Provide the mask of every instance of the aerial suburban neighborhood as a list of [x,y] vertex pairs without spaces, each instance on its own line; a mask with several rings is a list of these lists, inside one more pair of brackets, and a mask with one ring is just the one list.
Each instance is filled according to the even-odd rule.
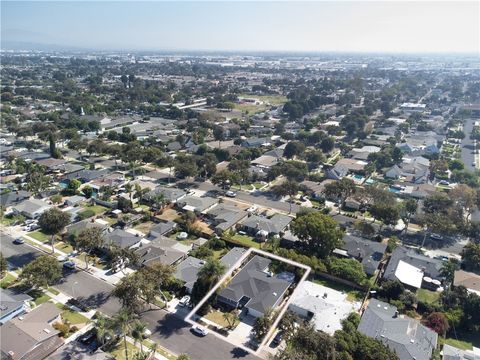
[[478,54],[424,55],[413,54],[220,52],[87,50],[48,46],[26,49],[7,42],[1,51],[0,204],[0,347],[2,360],[88,359],[222,360],[226,359],[455,360],[480,360],[480,62]]

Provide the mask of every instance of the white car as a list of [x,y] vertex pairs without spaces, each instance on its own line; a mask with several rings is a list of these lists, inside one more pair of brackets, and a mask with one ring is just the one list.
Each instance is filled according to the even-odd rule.
[[192,326],[192,331],[197,334],[201,336],[206,336],[208,334],[208,330],[205,328],[199,325],[194,325],[196,326]]
[[252,205],[251,207],[247,209],[247,212],[250,213],[255,213],[258,209],[259,208],[255,205]]
[[225,196],[233,198],[236,197],[237,194],[235,192],[231,191],[227,191],[225,194]]
[[430,238],[436,240],[443,240],[443,237],[440,235],[435,233],[431,233],[433,234],[430,234]]
[[147,329],[146,328],[143,334],[144,339],[145,338],[149,338],[152,334],[151,330]]
[[189,305],[191,297],[187,295],[183,297],[182,297],[180,301],[179,302],[179,306],[184,307]]

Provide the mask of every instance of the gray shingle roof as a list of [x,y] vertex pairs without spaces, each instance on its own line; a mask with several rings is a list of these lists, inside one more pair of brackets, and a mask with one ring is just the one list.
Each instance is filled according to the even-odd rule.
[[25,301],[28,301],[32,299],[30,296],[24,293],[18,293],[10,289],[4,289],[0,288],[0,317],[3,317],[15,311],[24,306]]
[[270,264],[271,260],[255,255],[232,279],[225,289],[220,291],[219,296],[229,300],[235,303],[239,302],[242,297],[246,297],[250,299],[245,306],[264,314],[266,310],[274,307],[277,302],[283,295],[290,285],[290,282],[270,275],[265,272]]
[[220,259],[220,262],[225,266],[227,270],[231,268],[245,253],[247,249],[240,247],[234,247]]
[[350,235],[345,235],[343,238],[344,244],[341,248],[347,251],[348,255],[352,257],[359,258],[361,262],[366,273],[370,275],[374,274],[379,265],[379,264],[383,257],[387,247],[387,245],[358,237]]
[[198,272],[205,263],[205,261],[200,259],[189,256],[189,257],[179,263],[176,267],[176,271],[174,277],[185,282],[185,287],[192,289],[194,284],[198,277]]
[[247,218],[242,221],[242,225],[253,230],[254,229],[259,231],[262,230],[269,232],[267,233],[277,234],[285,230],[285,229],[290,223],[293,219],[288,216],[280,214],[276,214],[270,218],[263,217],[254,215]]
[[141,238],[134,235],[123,230],[119,229],[116,229],[110,233],[109,232],[106,236],[106,241],[107,245],[108,243],[116,245],[122,248],[128,248],[138,243],[141,239]]
[[433,350],[436,348],[438,336],[435,332],[422,325],[419,321],[405,316],[396,316],[397,308],[384,302],[379,301],[375,299],[371,299],[369,304],[364,313],[358,327],[358,331],[365,335],[381,341],[388,347],[396,352],[400,360],[429,360]]

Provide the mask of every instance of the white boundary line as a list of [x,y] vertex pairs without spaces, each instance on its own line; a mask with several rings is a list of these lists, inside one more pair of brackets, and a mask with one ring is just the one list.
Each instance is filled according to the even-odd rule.
[[294,293],[302,282],[306,280],[311,271],[310,267],[276,255],[259,249],[249,248],[242,256],[222,277],[217,283],[204,297],[190,312],[184,319],[186,322],[192,325],[200,325],[194,320],[192,320],[194,316],[201,307],[231,275],[231,274],[243,264],[244,260],[248,258],[253,253],[254,253],[289,264],[290,265],[304,269],[305,272],[296,287],[294,291],[290,296],[288,301],[284,305],[280,313],[276,317],[275,321],[261,343],[256,351],[254,351],[246,346],[234,344],[228,341],[225,336],[222,336],[214,331],[210,332],[224,341],[226,341],[242,349],[247,352],[258,356],[264,345],[265,346],[275,330],[293,298]]

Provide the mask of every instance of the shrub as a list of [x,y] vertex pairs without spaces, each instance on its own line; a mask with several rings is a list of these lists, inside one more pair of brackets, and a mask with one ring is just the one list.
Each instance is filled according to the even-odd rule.
[[367,278],[361,263],[354,259],[342,259],[333,257],[329,257],[327,264],[328,272],[332,275],[336,276],[340,278],[354,282],[358,284],[362,284]]
[[62,323],[58,322],[56,322],[52,325],[53,327],[53,328],[60,332],[60,336],[63,337],[67,336],[69,334],[70,330],[70,326],[67,324]]
[[89,218],[95,216],[95,212],[94,211],[90,209],[87,209],[83,211],[78,213],[78,216],[80,220],[88,219]]

